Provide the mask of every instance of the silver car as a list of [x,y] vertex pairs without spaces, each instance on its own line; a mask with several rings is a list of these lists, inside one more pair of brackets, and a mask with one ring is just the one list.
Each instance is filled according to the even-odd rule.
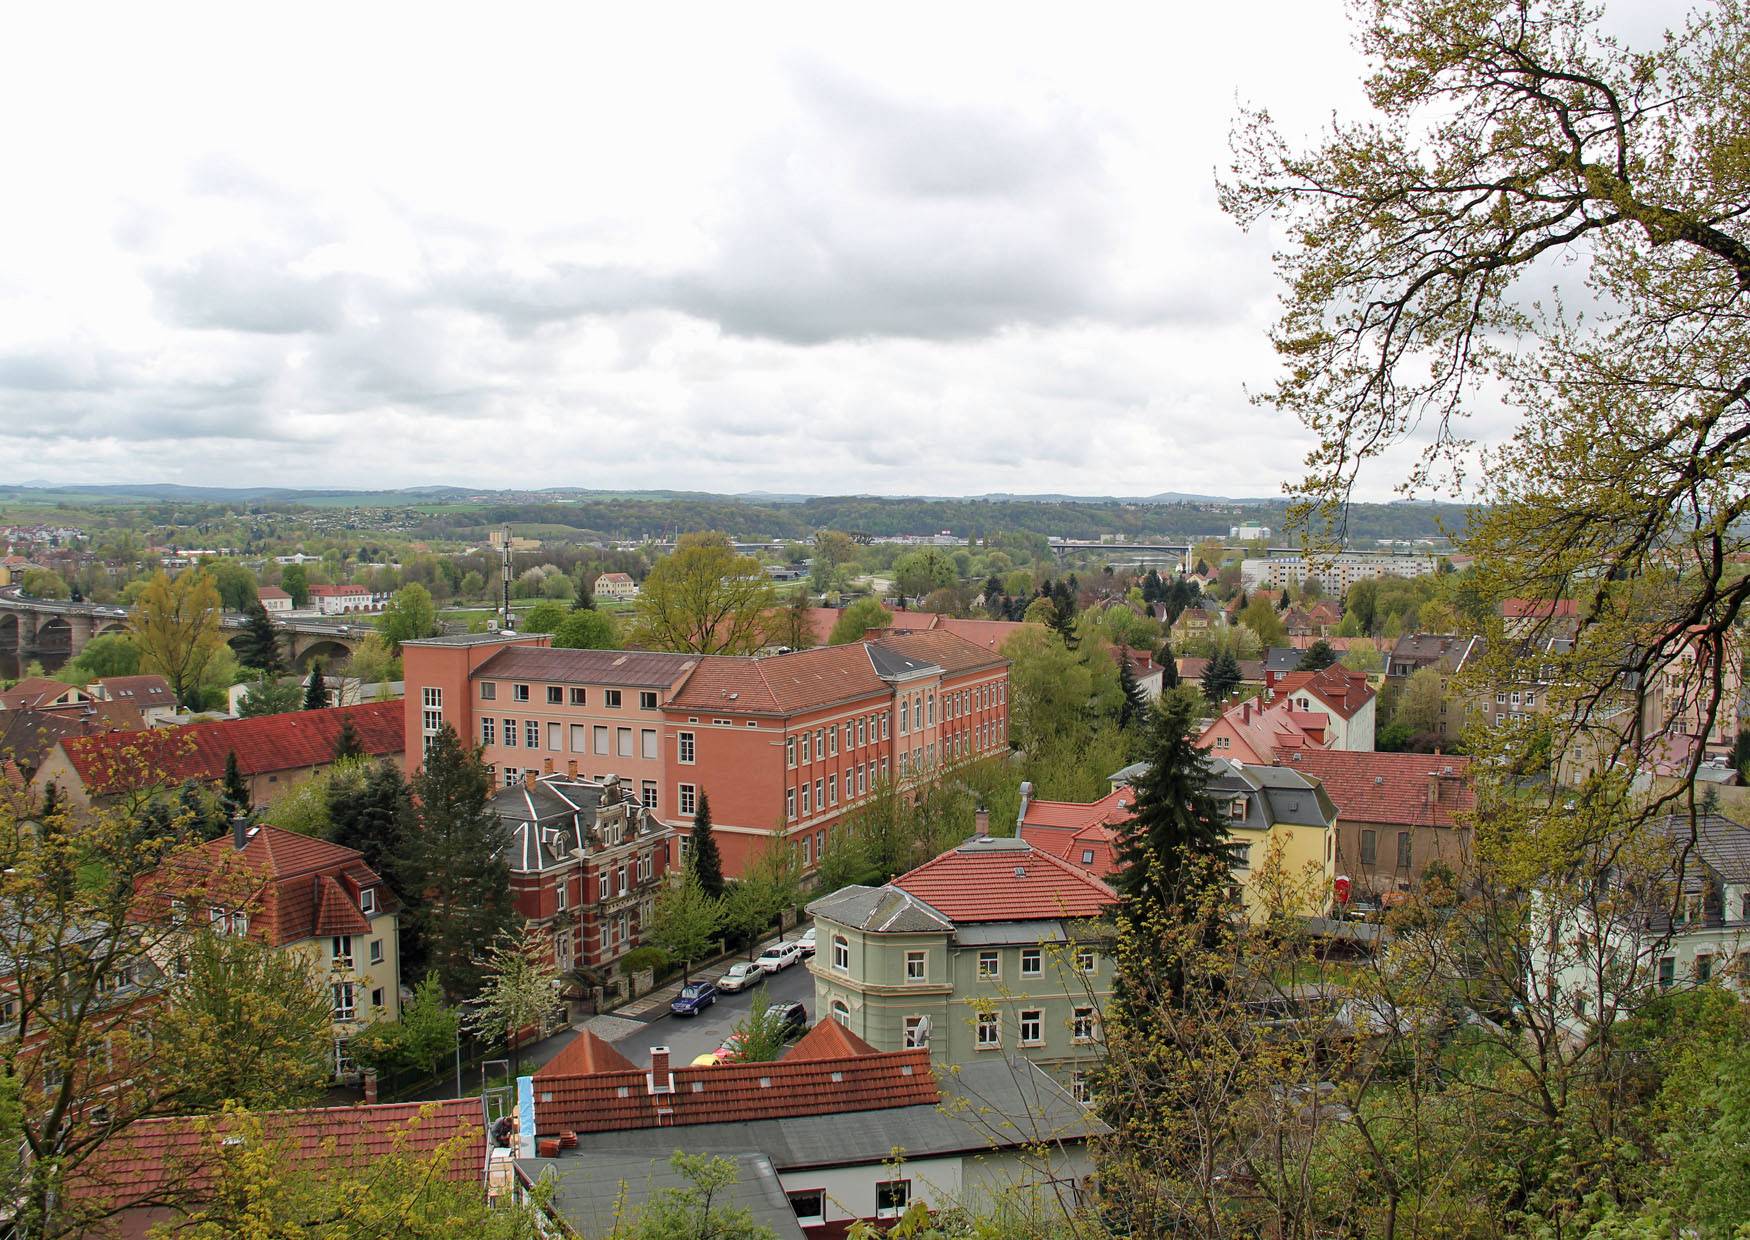
[[766,973],[758,964],[750,962],[738,962],[730,967],[715,983],[720,991],[738,992],[764,981]]

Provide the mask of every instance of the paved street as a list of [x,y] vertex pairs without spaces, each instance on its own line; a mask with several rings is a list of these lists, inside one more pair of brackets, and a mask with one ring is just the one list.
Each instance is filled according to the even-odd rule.
[[[643,1066],[648,1063],[650,1046],[667,1045],[671,1048],[671,1063],[685,1064],[698,1055],[715,1049],[739,1021],[744,1020],[759,986],[737,994],[727,994],[698,1017],[659,1016],[629,1035],[613,1042],[614,1046],[636,1065]],[[813,979],[805,960],[769,978],[763,988],[772,1002],[801,1001],[806,1007],[810,1024],[815,1021]],[[722,966],[700,975],[714,981],[730,961]]]

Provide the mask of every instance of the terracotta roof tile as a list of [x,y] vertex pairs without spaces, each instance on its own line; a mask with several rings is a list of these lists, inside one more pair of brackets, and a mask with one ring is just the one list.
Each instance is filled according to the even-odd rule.
[[101,795],[140,788],[156,782],[175,783],[186,779],[215,780],[223,777],[227,756],[235,751],[239,769],[245,776],[331,764],[343,720],[350,718],[366,755],[381,757],[403,752],[403,703],[389,701],[204,723],[140,734],[94,736],[64,740],[62,748],[90,794]]
[[892,881],[892,885],[921,900],[956,923],[1097,917],[1116,901],[1116,892],[1098,879],[1023,840],[998,839],[986,844],[976,839],[948,851]]
[[711,656],[702,659],[669,703],[675,709],[770,714],[798,714],[837,703],[892,692],[869,656],[871,646],[937,665],[949,675],[1002,663],[1001,656],[953,633],[938,631],[893,633],[875,639],[764,657]]
[[[481,1180],[487,1150],[483,1114],[479,1099],[455,1099],[436,1102],[317,1108],[259,1113],[265,1139],[287,1145],[290,1159],[300,1169],[318,1169],[343,1163],[364,1167],[399,1148],[408,1153],[427,1154],[466,1133],[444,1170],[447,1179],[463,1184]],[[233,1122],[222,1116],[161,1118],[135,1122],[106,1142],[70,1179],[69,1190],[78,1201],[107,1203],[117,1209],[153,1205],[167,1197],[196,1200],[211,1181],[208,1169]]]
[[748,1122],[756,1119],[842,1113],[940,1102],[926,1047],[903,1051],[866,1053],[832,1058],[787,1058],[774,1062],[724,1064],[712,1067],[671,1067],[672,1090],[667,1080],[655,1083],[663,1092],[654,1092],[648,1069],[614,1070],[572,1075],[540,1075],[536,1085],[536,1130],[543,1135],[569,1130],[581,1133],[699,1124]]
[[822,1019],[781,1057],[786,1062],[835,1059],[879,1053],[876,1048],[833,1019]]
[[582,1076],[606,1072],[630,1072],[635,1070],[635,1065],[603,1039],[586,1028],[582,1030],[551,1059],[534,1073],[536,1080],[557,1076]]
[[1345,720],[1350,719],[1374,699],[1375,693],[1364,674],[1343,667],[1339,664],[1334,664],[1315,672],[1290,672],[1277,681],[1276,692],[1280,696],[1304,692],[1319,700],[1330,712]]
[[[1427,754],[1309,750],[1286,757],[1281,763],[1322,782],[1342,821],[1416,825],[1454,826],[1456,816],[1474,809],[1475,797],[1468,758]],[[1431,798],[1438,787],[1438,801]]]
[[695,666],[702,656],[659,652],[591,650],[534,646],[510,646],[496,653],[471,674],[473,679],[514,679],[576,684],[624,685],[668,688]]

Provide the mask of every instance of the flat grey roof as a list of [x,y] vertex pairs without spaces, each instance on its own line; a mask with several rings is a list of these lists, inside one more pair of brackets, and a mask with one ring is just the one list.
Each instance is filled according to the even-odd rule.
[[[555,1186],[550,1208],[583,1236],[609,1236],[621,1221],[615,1216],[623,1198],[625,1206],[634,1210],[663,1190],[691,1188],[691,1183],[671,1166],[669,1159],[675,1148],[693,1149],[682,1134],[688,1130],[668,1128],[652,1131],[663,1138],[662,1149],[636,1153],[593,1152],[590,1158],[518,1159],[515,1164],[520,1174],[532,1184],[547,1176]],[[782,1240],[806,1240],[769,1159],[755,1152],[734,1152],[738,1179],[715,1198],[724,1205],[746,1208],[757,1222],[771,1229]]]

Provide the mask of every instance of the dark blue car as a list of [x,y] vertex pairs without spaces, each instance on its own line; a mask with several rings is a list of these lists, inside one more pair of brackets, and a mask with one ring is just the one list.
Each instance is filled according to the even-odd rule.
[[719,993],[716,987],[708,982],[686,984],[671,1004],[671,1012],[676,1015],[695,1015],[716,1001]]

